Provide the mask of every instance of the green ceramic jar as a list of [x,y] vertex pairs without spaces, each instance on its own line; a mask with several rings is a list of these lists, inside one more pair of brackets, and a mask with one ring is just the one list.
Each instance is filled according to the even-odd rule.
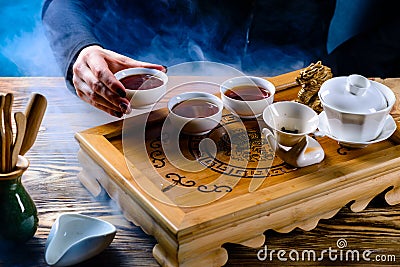
[[32,199],[22,184],[21,179],[23,174],[29,165],[29,161],[25,157],[19,156],[18,162],[16,168],[11,173],[0,173],[0,243],[23,243],[33,237],[37,229],[38,223],[37,211],[36,206]]

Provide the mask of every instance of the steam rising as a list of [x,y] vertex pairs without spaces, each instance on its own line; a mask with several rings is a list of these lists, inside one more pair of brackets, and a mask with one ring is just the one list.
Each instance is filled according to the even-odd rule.
[[[316,28],[315,15],[306,15],[300,12],[296,14],[283,14],[287,16],[274,32],[281,32],[278,37],[284,41],[269,40],[274,36],[270,33],[274,20],[266,17],[275,17],[269,12],[264,13],[265,9],[270,10],[270,6],[262,6],[262,10],[253,16],[254,11],[249,3],[244,1],[215,1],[213,9],[209,7],[210,3],[206,1],[158,1],[147,1],[133,7],[127,6],[128,10],[121,10],[115,1],[110,1],[97,25],[97,36],[106,36],[101,42],[107,47],[119,47],[119,52],[137,59],[169,66],[192,61],[207,61],[225,63],[247,74],[271,76],[301,68],[308,65],[314,59],[315,55],[310,55],[310,51],[317,51],[311,47],[303,48],[295,44],[299,40],[307,42],[313,37],[303,35],[299,38],[299,32],[306,34]],[[318,10],[312,4],[304,9],[307,14],[318,14]],[[225,12],[227,4],[232,7],[233,13]],[[300,3],[292,3],[291,10],[296,10]],[[287,25],[294,31],[291,35],[287,35]],[[171,15],[170,10],[185,10]],[[299,30],[298,20],[304,22]],[[287,7],[282,8],[273,12],[279,14],[280,10]],[[121,16],[125,12],[130,16]],[[261,26],[253,27],[256,23]],[[301,16],[296,18],[292,15]],[[173,5],[184,5],[178,7]]]

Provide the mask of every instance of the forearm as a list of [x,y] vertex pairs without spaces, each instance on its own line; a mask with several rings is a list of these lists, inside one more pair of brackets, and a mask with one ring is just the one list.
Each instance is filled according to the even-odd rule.
[[64,74],[67,81],[71,86],[72,74],[72,66],[79,52],[85,47],[95,44],[99,44],[99,41],[93,33],[93,26],[96,22],[96,18],[87,14],[88,1],[81,1],[73,0],[69,1],[61,0],[46,0],[43,7],[42,18],[46,33],[60,67]]

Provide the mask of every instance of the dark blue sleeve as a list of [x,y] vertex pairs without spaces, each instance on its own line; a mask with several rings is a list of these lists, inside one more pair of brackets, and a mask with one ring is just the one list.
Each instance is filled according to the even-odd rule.
[[[349,75],[355,73],[361,74],[368,77],[379,77],[384,78],[395,77],[399,77],[400,73],[400,18],[398,15],[398,10],[395,5],[395,1],[362,0],[354,1],[348,1],[340,0],[335,13],[344,14],[341,16],[337,16],[336,20],[332,20],[330,34],[334,37],[334,32],[339,41],[329,55],[329,59],[333,72],[335,76]],[[359,15],[357,16],[351,16],[351,12]],[[360,7],[361,3],[365,6],[361,9]],[[359,2],[359,5],[355,5],[354,2]],[[348,25],[353,25],[351,30]]]
[[101,1],[75,0],[46,0],[43,5],[42,16],[43,24],[52,49],[55,55],[57,61],[66,78],[67,86],[74,91],[72,83],[72,66],[79,52],[85,47],[95,44],[100,45],[98,38],[94,34],[93,28],[97,21],[97,15],[101,9]]

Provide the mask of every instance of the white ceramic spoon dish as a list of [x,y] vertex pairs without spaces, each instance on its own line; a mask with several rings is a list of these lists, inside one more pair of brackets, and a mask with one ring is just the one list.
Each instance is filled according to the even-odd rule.
[[45,254],[46,263],[52,266],[70,266],[86,260],[100,253],[111,243],[115,236],[116,232],[115,226],[105,221],[87,216],[73,213],[67,213],[59,216],[53,225],[50,232],[46,243]]

